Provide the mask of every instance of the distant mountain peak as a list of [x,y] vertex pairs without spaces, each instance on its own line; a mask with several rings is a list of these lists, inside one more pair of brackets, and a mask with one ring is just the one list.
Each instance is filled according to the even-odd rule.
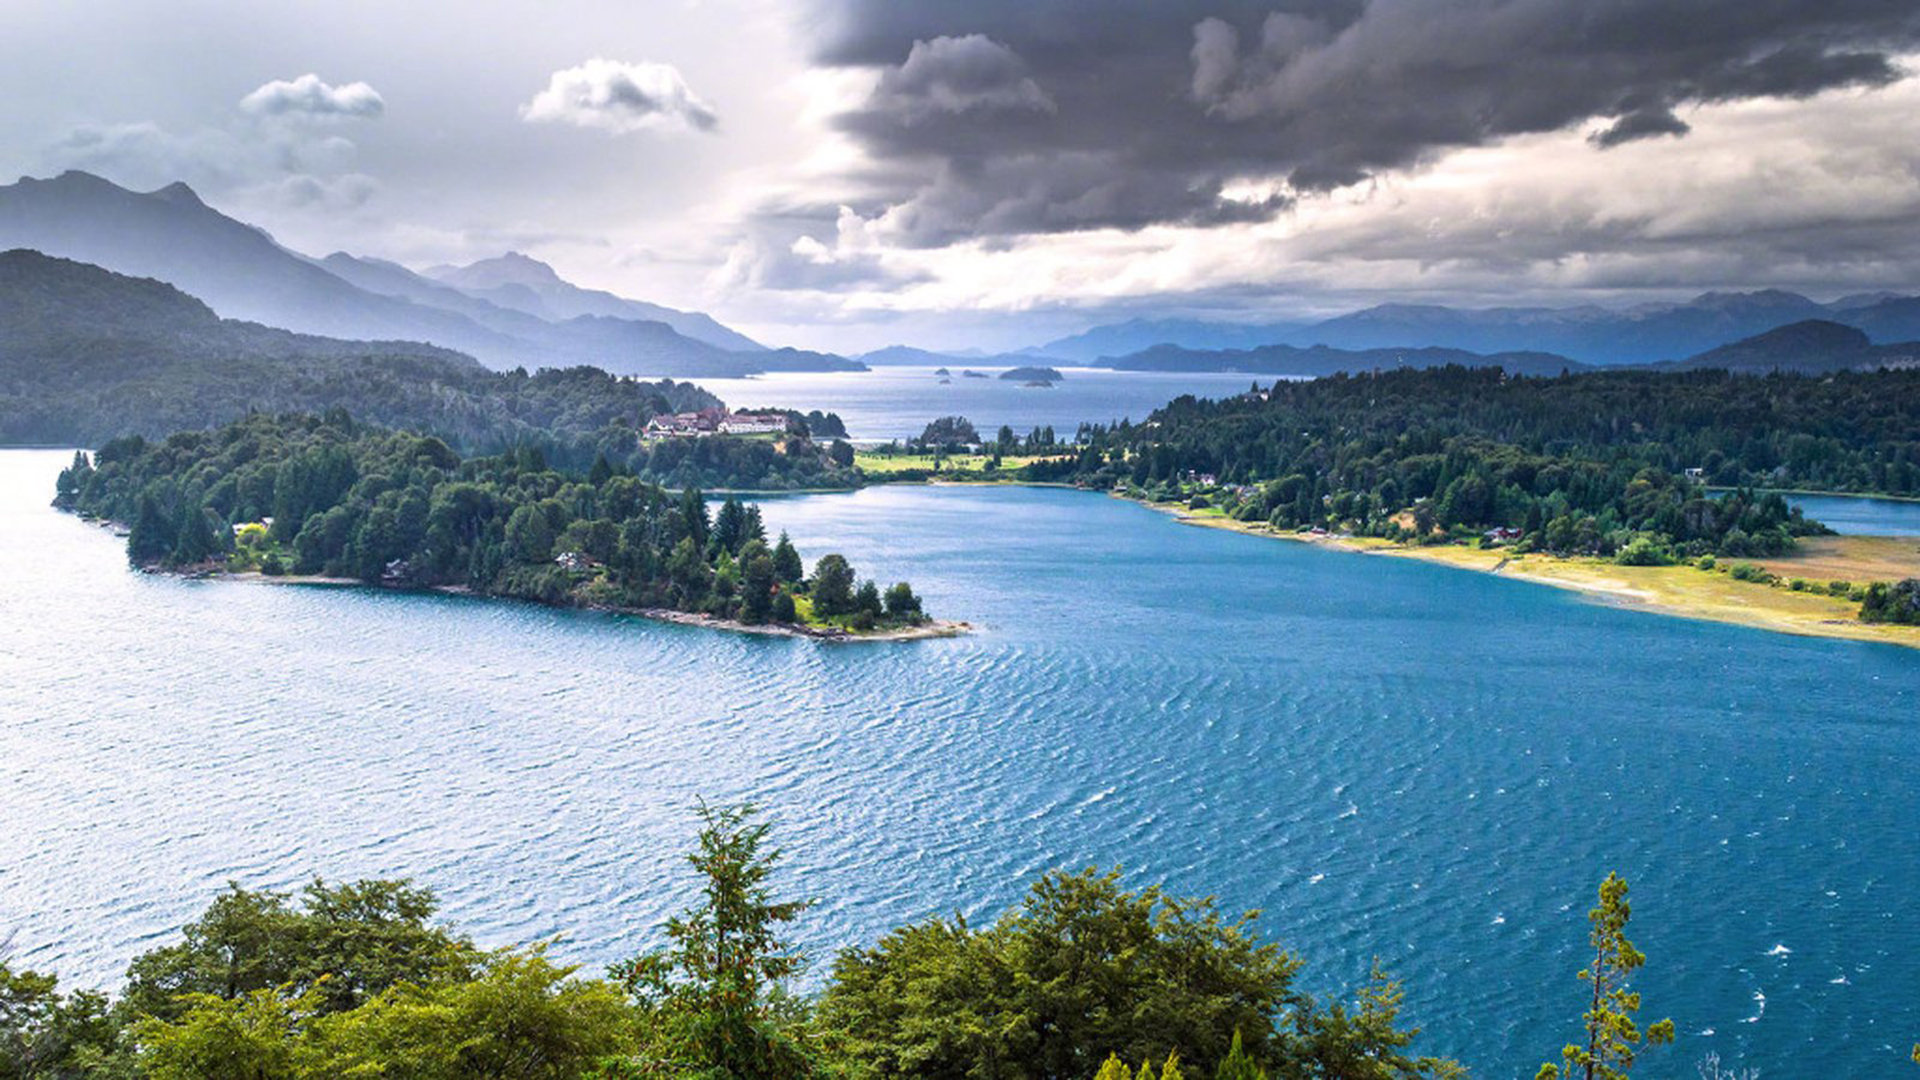
[[[96,174],[77,169],[68,169],[47,181],[33,181],[71,187],[119,187],[110,181]],[[22,179],[32,181],[34,178],[27,177]]]
[[191,187],[182,181],[176,181],[150,193],[150,197],[178,205],[194,207],[205,207],[205,203]]
[[508,285],[518,285],[536,289],[563,287],[567,284],[549,264],[520,252],[510,251],[501,255],[457,267],[436,268],[433,277],[466,288],[496,288]]

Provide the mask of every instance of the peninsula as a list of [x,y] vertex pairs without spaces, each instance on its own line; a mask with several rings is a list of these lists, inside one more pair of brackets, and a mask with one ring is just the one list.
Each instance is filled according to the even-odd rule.
[[758,508],[729,495],[714,514],[697,488],[670,491],[599,459],[585,477],[554,471],[534,447],[495,456],[463,459],[437,438],[361,425],[336,415],[253,416],[210,432],[185,432],[153,444],[135,436],[109,442],[90,458],[82,452],[58,478],[55,505],[101,522],[125,522],[129,561],[147,570],[321,584],[360,584],[503,597],[737,630],[836,640],[901,640],[959,634],[966,624],[929,620],[910,584],[861,580],[843,555],[823,554],[808,571],[787,536],[770,542]]

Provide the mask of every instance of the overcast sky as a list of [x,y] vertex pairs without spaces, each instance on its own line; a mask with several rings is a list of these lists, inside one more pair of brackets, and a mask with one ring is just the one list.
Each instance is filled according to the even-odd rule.
[[0,1],[0,173],[8,178],[82,168],[146,190],[183,178],[214,205],[313,255],[341,249],[423,267],[519,250],[551,262],[572,281],[713,314],[765,340],[853,351],[898,341],[937,347],[1022,345],[1133,314],[1287,319],[1391,300],[1472,304],[1626,302],[1720,289],[1792,288],[1819,296],[1920,286],[1920,6],[1895,0],[1307,0],[1292,3],[994,0],[698,0],[453,4]]

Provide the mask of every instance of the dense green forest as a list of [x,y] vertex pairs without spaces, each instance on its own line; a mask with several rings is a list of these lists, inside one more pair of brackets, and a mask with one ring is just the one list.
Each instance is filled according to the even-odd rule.
[[[404,586],[447,587],[563,605],[671,609],[758,624],[783,623],[866,631],[922,622],[920,601],[905,582],[883,591],[872,581],[859,581],[843,557],[825,554],[808,573],[785,535],[769,542],[757,508],[729,496],[714,514],[696,487],[673,493],[602,457],[582,474],[558,471],[534,448],[464,460],[438,438],[360,425],[338,410],[326,416],[253,416],[210,432],[183,432],[153,444],[137,436],[108,442],[90,459],[82,453],[58,478],[56,506],[128,526],[129,560],[140,566],[198,567],[216,565],[273,573],[323,574]],[[706,439],[667,444],[748,443],[744,440]]]
[[[1161,499],[1201,497],[1236,517],[1291,528],[1321,527],[1403,538],[1464,537],[1501,527],[1523,546],[1655,563],[1702,555],[1759,556],[1785,552],[1799,535],[1821,530],[1760,487],[1920,495],[1920,370],[1824,376],[1732,376],[1719,372],[1600,372],[1541,379],[1509,377],[1498,371],[1446,368],[1284,382],[1221,402],[1181,397],[1140,423],[1082,428],[1077,457],[1027,467],[1029,479],[1065,479]],[[1737,489],[1716,497],[1706,485]]]
[[414,343],[341,341],[220,318],[202,303],[171,286],[29,251],[0,252],[0,445],[93,445],[135,434],[154,440],[178,431],[210,428],[254,413],[321,412],[341,407],[365,422],[432,435],[464,454],[494,454],[522,447],[535,448],[555,467],[585,471],[599,456],[670,485],[759,489],[852,486],[854,477],[825,441],[845,435],[844,427],[832,413],[793,414],[807,434],[783,440],[644,441],[639,434],[653,415],[720,406],[719,399],[687,382],[626,380],[592,367],[494,372],[457,352]]
[[[749,807],[701,808],[704,825],[690,859],[699,887],[696,900],[655,935],[659,945],[592,978],[553,961],[544,946],[487,950],[435,919],[435,896],[405,881],[313,882],[297,895],[229,886],[178,939],[135,958],[118,995],[60,991],[54,978],[0,964],[0,1077],[233,1080],[675,1077],[685,1080],[1108,1080],[1396,1080],[1464,1075],[1458,1064],[1412,1051],[1418,1033],[1401,1022],[1401,986],[1377,967],[1348,1000],[1316,997],[1296,985],[1304,962],[1261,934],[1256,912],[1232,918],[1209,900],[1125,887],[1115,872],[1050,872],[1016,905],[985,927],[937,915],[835,956],[819,994],[792,992],[806,960],[788,944],[788,929],[811,905],[775,897],[767,825]],[[1561,1054],[1569,1071],[1622,1077],[1643,1045],[1671,1040],[1671,1021],[1636,1028],[1629,976],[1645,959],[1626,938],[1626,884],[1610,875],[1591,914],[1594,986],[1542,972],[1542,990],[1563,989],[1571,1044],[1542,1031],[1542,1055]]]

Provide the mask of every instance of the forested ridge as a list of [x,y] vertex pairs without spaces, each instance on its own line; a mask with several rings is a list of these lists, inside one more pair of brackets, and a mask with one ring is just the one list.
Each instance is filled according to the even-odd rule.
[[837,416],[800,417],[796,439],[646,442],[640,433],[654,415],[719,407],[719,399],[688,382],[625,380],[593,367],[492,372],[460,353],[416,343],[343,341],[222,319],[199,301],[171,286],[29,251],[0,252],[0,445],[92,445],[135,434],[151,439],[227,423],[252,413],[319,412],[340,408],[369,423],[433,435],[463,454],[491,454],[531,446],[557,467],[584,471],[600,456],[672,485],[766,489],[852,486],[853,476],[825,440],[845,434]]
[[[1751,377],[1715,372],[1600,372],[1536,379],[1477,369],[1443,368],[1285,382],[1225,401],[1179,398],[1138,424],[1084,427],[1076,459],[1029,470],[1035,479],[1069,478],[1094,487],[1116,487],[1159,498],[1186,498],[1199,485],[1236,517],[1291,528],[1323,527],[1406,539],[1512,528],[1526,545],[1568,553],[1622,554],[1653,561],[1713,553],[1738,556],[1777,554],[1796,536],[1819,530],[1762,488],[1920,495],[1920,371]],[[1741,489],[1715,498],[1707,485]]]
[[136,436],[109,442],[90,458],[81,453],[57,481],[56,506],[129,526],[128,557],[138,566],[254,568],[268,574],[322,574],[404,586],[447,587],[559,605],[670,609],[756,624],[800,624],[863,631],[922,622],[919,600],[904,582],[887,589],[859,580],[842,556],[825,554],[808,574],[788,538],[768,539],[757,508],[729,496],[713,514],[697,487],[672,492],[601,456],[582,474],[557,470],[533,446],[494,456],[464,459],[438,438],[362,425],[338,410],[326,416],[253,416],[210,432],[182,432],[154,444]]
[[[331,1080],[335,1077],[750,1080],[1405,1080],[1464,1076],[1458,1063],[1418,1051],[1419,1031],[1402,1020],[1402,987],[1384,970],[1350,974],[1352,994],[1317,997],[1297,984],[1305,962],[1269,935],[1256,912],[1233,916],[1208,899],[1125,885],[1118,873],[1053,871],[1040,877],[1022,900],[985,925],[935,915],[837,953],[817,994],[794,991],[806,964],[788,937],[812,902],[778,897],[767,823],[749,807],[701,808],[704,827],[690,859],[699,887],[688,907],[650,936],[654,945],[594,977],[554,961],[545,945],[486,949],[436,919],[435,895],[407,881],[313,882],[296,895],[231,885],[177,938],[135,958],[117,995],[61,991],[55,978],[0,963],[0,1076],[174,1080]],[[1536,1032],[1542,1055],[1560,1058],[1569,1074],[1624,1078],[1640,1052],[1674,1038],[1672,1021],[1635,1024],[1641,1002],[1629,979],[1647,959],[1627,938],[1627,884],[1609,874],[1592,912],[1587,971],[1541,973],[1541,990],[1565,1000],[1566,1030]]]

